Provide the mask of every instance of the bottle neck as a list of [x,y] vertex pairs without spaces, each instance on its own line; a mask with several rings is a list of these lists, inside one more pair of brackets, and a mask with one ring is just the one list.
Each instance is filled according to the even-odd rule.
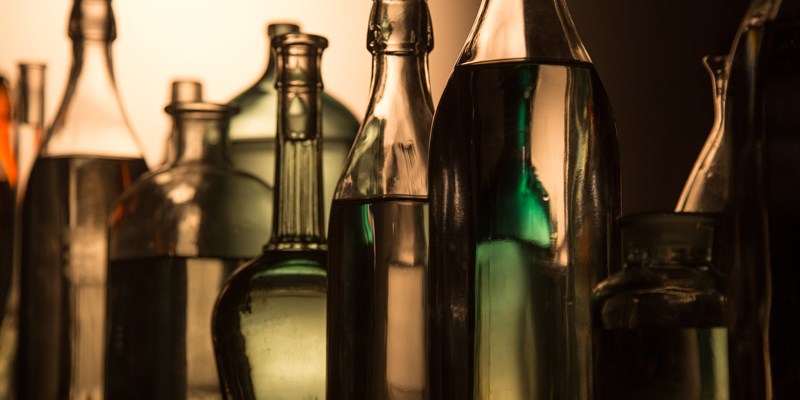
[[277,63],[275,84],[278,94],[278,108],[276,160],[274,194],[276,200],[272,237],[265,250],[323,250],[327,248],[324,233],[322,190],[321,128],[322,124],[321,105],[321,94],[323,86],[320,71],[321,54],[328,41],[322,37],[300,33],[290,33],[275,38],[272,43]]
[[276,199],[272,238],[267,249],[292,250],[324,249],[325,245],[323,218],[324,213],[322,201],[321,123],[320,104],[321,89],[316,88],[286,87],[279,90],[278,107],[278,145],[276,151],[276,161],[274,193]]
[[[430,114],[433,107],[428,82],[428,59],[427,54],[418,55],[410,54],[394,54],[378,53],[373,56],[372,75],[370,87],[370,102],[367,109],[367,118],[378,116],[390,116],[394,119],[400,119],[406,117],[412,117],[420,113],[425,114]],[[390,134],[390,130],[382,130],[383,134]],[[425,138],[415,137],[414,139],[425,141],[426,133]],[[389,140],[397,140],[402,138],[388,137]],[[421,132],[397,132],[401,133],[423,133]],[[406,115],[396,115],[397,111]]]
[[483,0],[479,13],[457,65],[504,60],[530,60],[560,62],[591,62],[589,57],[578,35],[564,0]]
[[221,113],[180,112],[175,118],[176,139],[175,144],[176,148],[175,165],[190,163],[203,163],[223,167],[228,167],[232,165],[230,160],[228,131],[229,117]]

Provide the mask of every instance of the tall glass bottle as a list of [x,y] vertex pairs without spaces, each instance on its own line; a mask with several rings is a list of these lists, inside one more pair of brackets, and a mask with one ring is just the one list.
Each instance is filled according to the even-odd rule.
[[728,246],[736,250],[730,255],[731,273],[729,288],[731,307],[732,373],[733,395],[741,399],[800,398],[800,324],[796,314],[800,304],[800,271],[797,267],[795,249],[800,237],[797,227],[800,223],[800,212],[797,207],[800,197],[800,189],[796,183],[800,178],[800,136],[797,132],[800,116],[796,111],[800,105],[800,48],[796,45],[800,32],[800,3],[794,1],[756,0],[751,5],[733,47],[727,107],[730,117],[726,130],[730,132],[732,144],[730,203],[727,208]]
[[273,39],[272,46],[276,53],[277,69],[275,84],[278,94],[278,144],[275,162],[275,212],[272,235],[261,256],[237,270],[222,290],[216,304],[212,324],[214,346],[224,397],[230,399],[323,399],[325,394],[327,256],[327,246],[323,230],[321,136],[320,94],[322,89],[320,70],[321,53],[327,45],[326,38],[300,33],[289,33]]
[[45,64],[31,63],[19,63],[19,73],[14,114],[15,128],[14,146],[15,154],[18,164],[19,179],[17,199],[21,201],[24,195],[27,184],[27,180],[36,157],[40,149],[44,134],[45,73],[46,69]]
[[725,133],[725,124],[724,113],[728,79],[729,59],[727,55],[707,56],[703,58],[703,64],[711,77],[714,99],[714,121],[709,135],[684,187],[675,211],[692,212],[722,212],[727,204],[729,177],[730,144],[728,137]]
[[73,42],[73,57],[71,70],[63,101],[32,169],[23,206],[19,363],[17,391],[20,398],[42,399],[49,398],[96,399],[103,397],[103,368],[104,352],[107,238],[106,222],[114,201],[147,168],[138,145],[122,109],[115,85],[110,52],[115,35],[115,24],[110,0],[76,0],[73,5],[68,32]]
[[[208,103],[181,102],[179,95],[166,110],[173,116],[176,136],[175,157],[170,166],[139,180],[120,197],[109,220],[108,318],[105,393],[109,399],[202,399],[219,398],[220,393],[209,324],[217,294],[228,277],[243,261],[256,257],[268,237],[272,210],[272,190],[257,178],[233,169],[229,157],[228,125],[230,116],[236,111],[233,107]],[[177,83],[172,88],[179,90],[183,84]]]
[[[176,80],[171,83],[170,89],[170,104],[197,102],[202,102],[202,85],[199,81],[189,80]],[[167,135],[164,150],[164,159],[162,163],[162,168],[168,168],[176,161],[178,144],[177,142],[181,140],[180,135],[173,121],[170,132]],[[227,150],[229,154],[231,150]]]
[[623,217],[620,222],[625,260],[625,268],[602,282],[594,289],[595,349],[595,399],[623,400],[644,399],[729,399],[728,358],[726,319],[726,299],[722,290],[724,283],[722,275],[712,268],[712,247],[714,239],[714,219],[707,215],[693,214],[647,213]]
[[430,207],[429,316],[429,380],[431,399],[500,399],[589,398],[591,394],[591,336],[590,313],[591,290],[614,264],[614,223],[619,211],[618,154],[614,119],[606,93],[575,30],[564,0],[483,0],[476,22],[436,109],[431,135],[429,174]]
[[[274,184],[275,171],[276,137],[275,129],[276,125],[277,93],[274,86],[276,68],[272,52],[268,51],[267,67],[263,75],[250,87],[234,98],[231,102],[241,107],[241,112],[232,119],[231,126],[232,152],[234,165],[240,169],[255,175],[270,185]],[[359,127],[359,121],[346,107],[333,97],[323,92],[321,101],[325,112],[322,118],[322,129],[325,133],[325,140],[322,145],[323,171],[323,207],[326,211],[327,222],[327,210],[332,199],[339,175]],[[282,23],[268,25],[268,39],[287,33],[300,31],[297,25]]]
[[373,0],[366,45],[373,55],[372,83],[367,113],[338,183],[332,207],[329,231],[329,277],[327,399],[422,399],[426,383],[425,318],[424,284],[427,262],[427,146],[433,110],[429,86],[427,57],[433,46],[433,38],[426,0]]

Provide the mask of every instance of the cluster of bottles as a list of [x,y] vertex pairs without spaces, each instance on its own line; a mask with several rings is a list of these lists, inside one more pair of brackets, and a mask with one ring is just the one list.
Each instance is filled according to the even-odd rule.
[[428,73],[433,31],[426,0],[373,0],[366,41],[373,60],[369,107],[361,125],[342,105],[323,93],[320,63],[327,40],[288,24],[269,25],[272,53],[265,76],[227,105],[204,102],[200,82],[174,81],[167,111],[174,119],[163,164],[149,173],[115,90],[109,49],[116,33],[110,0],[75,0],[69,26],[74,58],[66,95],[52,125],[43,133],[43,65],[22,65],[12,123],[8,84],[0,78],[0,371],[1,395],[15,398],[250,399],[763,399],[800,397],[800,317],[800,276],[791,259],[800,190],[784,183],[800,177],[797,113],[800,5],[790,0],[753,0],[729,56],[705,59],[714,83],[716,122],[674,213],[637,214],[619,219],[619,171],[615,125],[607,95],[575,30],[564,0],[485,0],[434,116]]

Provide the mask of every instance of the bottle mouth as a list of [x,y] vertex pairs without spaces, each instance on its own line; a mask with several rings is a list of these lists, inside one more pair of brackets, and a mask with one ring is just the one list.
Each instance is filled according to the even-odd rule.
[[234,115],[239,112],[239,106],[230,104],[223,104],[203,102],[175,102],[165,107],[165,111],[172,116],[187,116],[198,119],[217,119],[221,117],[228,117]]
[[272,39],[278,36],[290,33],[296,33],[300,31],[299,25],[294,23],[288,22],[277,22],[275,23],[270,23],[267,28],[267,33],[268,37]]
[[69,37],[75,40],[93,40],[111,42],[116,39],[116,31],[115,20],[111,4],[111,0],[76,0],[73,6],[70,19],[68,31]]
[[662,212],[660,213],[642,213],[623,216],[619,220],[626,265],[673,264],[696,265],[710,265],[712,258],[715,219],[712,214],[696,213],[678,213]]
[[429,53],[433,50],[433,32],[427,0],[374,0],[371,12],[367,38],[367,48],[372,54],[405,55],[403,54],[419,55]]
[[276,56],[278,66],[275,81],[275,88],[288,87],[323,88],[322,80],[319,65],[322,52],[328,45],[328,40],[324,37],[316,35],[298,32],[285,34],[274,38],[271,44]]

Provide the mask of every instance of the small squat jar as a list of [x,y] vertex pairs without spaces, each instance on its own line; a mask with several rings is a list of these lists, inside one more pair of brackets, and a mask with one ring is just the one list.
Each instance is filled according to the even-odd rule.
[[595,287],[593,297],[595,327],[594,331],[595,399],[729,399],[726,313],[726,298],[723,293],[720,275],[712,267],[712,246],[714,239],[714,221],[709,215],[683,213],[646,213],[620,218],[625,263],[623,269]]

